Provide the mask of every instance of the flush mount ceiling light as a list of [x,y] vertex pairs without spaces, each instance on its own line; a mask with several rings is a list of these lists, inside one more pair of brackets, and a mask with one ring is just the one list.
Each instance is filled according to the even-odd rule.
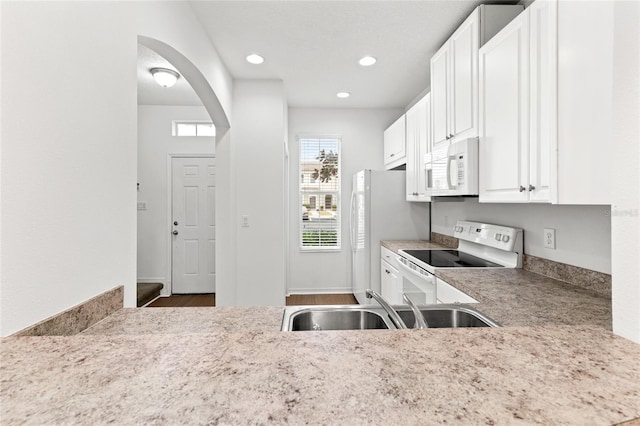
[[348,98],[350,95],[350,93],[348,92],[340,92],[335,95],[339,98]]
[[252,64],[261,64],[264,62],[264,58],[262,56],[255,54],[251,54],[246,57],[247,62],[251,63]]
[[160,85],[164,87],[171,87],[175,85],[177,81],[180,76],[177,72],[170,69],[162,68],[154,68],[150,70],[150,71],[155,81]]
[[359,64],[362,66],[370,66],[376,63],[377,61],[378,60],[374,57],[370,56],[365,56],[359,60]]

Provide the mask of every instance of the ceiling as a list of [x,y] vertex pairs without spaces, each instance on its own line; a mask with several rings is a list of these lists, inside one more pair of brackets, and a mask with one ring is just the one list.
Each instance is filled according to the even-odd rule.
[[[283,79],[289,105],[294,107],[365,108],[405,107],[419,94],[429,86],[429,59],[481,0],[341,1],[192,1],[191,5],[234,79]],[[148,70],[165,59],[141,46],[138,75],[140,83],[139,103],[199,105],[198,99],[183,78],[170,91],[154,84]],[[245,56],[258,52],[266,61],[259,66],[246,63]],[[370,67],[361,67],[357,61],[367,54],[377,58],[378,62]],[[344,99],[336,98],[336,92],[351,92],[351,97]]]

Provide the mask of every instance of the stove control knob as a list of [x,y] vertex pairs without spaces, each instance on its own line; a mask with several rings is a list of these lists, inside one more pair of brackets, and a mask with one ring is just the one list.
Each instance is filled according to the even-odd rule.
[[502,234],[496,234],[495,237],[496,241],[500,241],[502,236]]
[[502,241],[506,243],[507,242],[509,241],[510,237],[507,235],[503,235],[502,237]]

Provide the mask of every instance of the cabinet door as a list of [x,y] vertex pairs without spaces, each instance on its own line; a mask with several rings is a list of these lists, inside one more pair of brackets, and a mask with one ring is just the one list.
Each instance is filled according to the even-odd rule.
[[430,123],[431,113],[430,106],[432,101],[429,93],[417,104],[418,126],[419,135],[417,140],[416,176],[416,190],[419,201],[428,201],[431,199],[426,196],[426,180],[425,157],[431,150],[430,146],[431,144]]
[[398,270],[389,265],[383,258],[381,261],[381,296],[387,300],[391,304],[402,304],[402,291],[399,277]]
[[403,115],[384,132],[384,163],[387,168],[391,168],[396,167],[405,163],[405,116]]
[[478,60],[479,38],[479,24],[480,12],[479,8],[474,11],[456,31],[450,39],[451,71],[451,116],[449,121],[450,133],[458,140],[478,136],[477,114],[478,90]]
[[448,124],[449,92],[448,86],[450,83],[448,74],[449,64],[449,44],[447,43],[431,58],[431,103],[432,111],[431,115],[432,135],[432,140],[433,148],[449,143],[449,128]]
[[406,143],[405,147],[406,153],[406,201],[414,201],[417,196],[417,169],[416,165],[418,160],[418,148],[419,128],[418,105],[416,104],[405,113],[406,123]]
[[529,59],[528,30],[529,17],[526,9],[498,34],[481,48],[479,54],[479,79],[480,101],[479,106],[480,118],[479,123],[480,187],[479,200],[487,202],[527,202],[529,197],[528,182],[529,117],[528,82]]
[[557,195],[557,96],[557,1],[546,1],[533,2],[529,8],[530,24],[530,100],[530,138],[529,161],[530,201],[541,202],[556,202]]

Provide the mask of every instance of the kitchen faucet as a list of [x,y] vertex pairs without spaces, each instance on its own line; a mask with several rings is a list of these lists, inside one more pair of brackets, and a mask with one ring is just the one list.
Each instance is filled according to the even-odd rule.
[[370,289],[366,289],[366,297],[375,299],[380,305],[387,313],[394,324],[398,329],[406,329],[408,328],[397,312],[391,307],[385,299],[376,292]]
[[409,305],[412,310],[414,314],[415,319],[414,328],[421,329],[428,328],[428,324],[424,318],[418,307],[416,306],[414,302],[410,300],[410,299],[404,291],[402,295],[404,301]]

